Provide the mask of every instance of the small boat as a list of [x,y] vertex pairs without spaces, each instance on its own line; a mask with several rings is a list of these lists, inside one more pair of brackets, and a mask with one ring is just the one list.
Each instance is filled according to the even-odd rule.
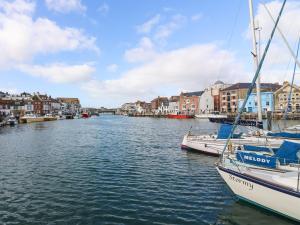
[[56,119],[59,120],[65,120],[66,118],[66,116],[64,115],[56,115]]
[[53,121],[57,120],[57,117],[56,117],[51,114],[46,114],[44,117],[44,121]]
[[198,119],[226,119],[227,117],[227,115],[223,114],[214,113],[211,113],[207,114],[198,114],[194,116]]
[[81,114],[82,118],[89,118],[89,114],[86,112],[85,112]]
[[23,123],[29,123],[38,122],[42,122],[44,121],[44,117],[37,116],[34,114],[30,114],[32,113],[28,114],[27,114],[20,118],[20,122]]
[[11,115],[7,121],[7,124],[11,126],[13,126],[17,124],[18,122],[16,118],[12,115]]
[[169,114],[168,113],[167,118],[172,119],[192,119],[195,117],[193,115],[181,114]]

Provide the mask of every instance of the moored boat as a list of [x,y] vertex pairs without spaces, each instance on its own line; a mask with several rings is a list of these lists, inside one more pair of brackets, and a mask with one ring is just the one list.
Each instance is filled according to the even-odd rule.
[[44,117],[37,116],[34,114],[28,114],[24,115],[24,116],[20,118],[20,122],[23,123],[29,123],[38,122],[42,122],[44,121]]
[[193,115],[181,114],[169,114],[168,113],[167,118],[174,119],[192,119],[195,117]]
[[16,118],[12,115],[8,118],[7,123],[8,125],[13,126],[17,124],[18,122]]
[[57,120],[57,117],[56,117],[51,114],[46,114],[44,117],[44,121],[53,121]]
[[88,113],[86,112],[84,112],[81,114],[82,118],[89,118],[90,117]]
[[[217,166],[217,170],[232,192],[240,199],[278,214],[293,220],[300,222],[300,211],[298,207],[300,204],[300,170],[299,161],[300,157],[299,152],[299,147],[297,143],[284,142],[282,145],[282,149],[287,150],[293,150],[293,146],[295,151],[292,151],[293,157],[298,159],[298,162],[295,166],[297,171],[291,171],[276,167],[275,168],[265,168],[265,166],[257,165],[252,166],[253,162],[257,163],[261,164],[263,159],[265,164],[266,161],[272,159],[268,158],[256,157],[258,154],[254,157],[248,154],[247,158],[244,158],[240,161],[235,159],[226,151],[227,147],[230,142],[231,135],[229,135],[222,152],[222,155]],[[239,111],[230,134],[233,134],[238,121],[244,109],[250,94],[258,77],[267,52],[286,3],[286,0],[284,0],[275,23],[261,59],[260,60],[251,85],[248,90],[246,97]],[[250,14],[252,14],[252,0],[249,1],[250,10]],[[244,161],[244,159],[252,161],[251,163],[248,161]],[[297,61],[296,56],[294,61]]]
[[[184,136],[181,146],[182,149],[189,150],[201,153],[216,156],[222,155],[221,154],[232,129],[232,125],[226,124],[222,124],[217,134],[197,135],[192,135],[190,132]],[[233,151],[237,149],[242,149],[244,145],[250,145],[264,147],[273,148],[277,148],[281,145],[283,141],[282,139],[268,138],[258,135],[255,136],[251,134],[247,134],[241,132],[234,134],[228,147],[228,150]]]

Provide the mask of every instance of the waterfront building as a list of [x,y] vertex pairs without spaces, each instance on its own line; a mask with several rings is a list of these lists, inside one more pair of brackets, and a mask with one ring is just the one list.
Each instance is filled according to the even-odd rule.
[[168,111],[170,114],[179,114],[179,103],[180,97],[178,96],[171,96],[169,100],[169,104]]
[[232,85],[230,85],[218,80],[212,85],[204,90],[203,94],[200,96],[199,101],[199,114],[204,113],[219,112],[220,110],[220,90],[228,87],[230,86]]
[[[291,84],[289,82],[285,81],[284,83],[283,81],[283,86],[276,91],[274,93],[275,107],[275,111],[279,112],[284,112],[286,108],[288,103],[288,99],[291,88]],[[294,112],[299,112],[300,110],[300,87],[296,86],[298,85],[293,85],[292,90],[291,98],[290,102],[289,111]]]
[[160,111],[164,111],[165,107],[169,106],[168,105],[168,98],[166,97],[162,97],[158,96],[158,97],[152,100],[151,103],[151,109],[152,113],[158,114]]
[[80,112],[81,108],[80,100],[77,98],[70,98],[64,97],[60,97],[56,99],[61,103],[61,107],[62,111],[67,112],[65,113],[70,113],[75,114],[79,112]]
[[61,111],[61,107],[62,109],[61,105],[63,105],[58,101],[60,100],[56,99],[50,97],[50,101],[51,107],[50,105],[51,111],[52,113],[59,114]]
[[121,110],[123,113],[132,114],[136,112],[136,104],[134,103],[125,103],[121,106]]
[[203,91],[197,91],[195,92],[189,92],[183,93],[183,91],[180,95],[179,104],[179,111],[183,114],[195,115],[196,114],[199,112],[199,101],[200,97],[203,93]]
[[33,108],[34,114],[41,115],[43,114],[43,102],[38,93],[36,94],[34,93],[32,98],[33,102]]
[[[238,105],[240,100],[241,101],[246,98],[246,94],[250,85],[250,83],[237,83],[235,84],[230,86],[222,90],[221,91],[221,104],[220,109],[221,107],[221,112],[232,113],[236,113],[239,105]],[[270,91],[273,92],[281,87],[282,86],[277,83],[261,83],[261,90],[262,92],[266,92]]]
[[29,100],[25,100],[24,103],[24,114],[33,113],[34,113],[34,107],[33,102],[30,98]]
[[0,92],[0,98],[2,98],[6,96],[8,94],[1,91]]
[[137,101],[135,104],[135,108],[137,113],[142,114],[151,113],[151,104],[144,101]]
[[1,97],[0,102],[0,114],[3,115],[8,115],[10,114],[10,110],[11,100],[3,99]]
[[[273,92],[261,92],[261,98],[262,110],[263,112],[272,111],[273,113],[274,109],[274,99]],[[257,93],[251,93],[245,107],[245,111],[249,113],[256,113],[258,112],[257,101]],[[245,100],[241,99],[239,101],[239,108],[241,107],[244,101]]]
[[160,104],[158,108],[155,112],[155,114],[161,114],[165,115],[169,113],[169,103],[168,99],[164,99],[164,101],[161,101],[161,106]]

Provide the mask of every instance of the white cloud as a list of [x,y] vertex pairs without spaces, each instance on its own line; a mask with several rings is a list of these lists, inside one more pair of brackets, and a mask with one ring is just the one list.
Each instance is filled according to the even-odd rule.
[[84,6],[81,2],[81,0],[45,0],[47,6],[49,10],[58,11],[56,12],[64,13],[68,13],[72,11],[83,13],[86,11],[86,6]]
[[35,3],[31,1],[25,0],[15,0],[15,2],[13,3],[5,1],[0,1],[0,10],[7,15],[13,16],[15,14],[22,14],[29,15],[33,13],[35,9]]
[[203,16],[200,12],[199,14],[196,14],[191,17],[191,20],[195,22],[200,20],[200,18],[201,20]]
[[110,8],[108,4],[107,3],[103,3],[98,9],[99,12],[103,15],[105,15],[109,12]]
[[106,71],[113,73],[117,72],[118,68],[118,65],[116,64],[112,64],[108,65],[106,69],[108,70]]
[[88,64],[75,65],[53,64],[51,65],[47,65],[43,66],[39,65],[21,65],[19,66],[19,70],[23,72],[31,75],[37,77],[41,77],[55,83],[72,83],[90,80],[91,78],[91,74],[95,71],[94,67]]
[[146,37],[142,37],[137,47],[126,51],[124,56],[127,61],[131,63],[142,62],[147,61],[154,58],[156,55],[156,53],[154,49],[154,45],[150,38]]
[[201,90],[216,80],[219,79],[232,83],[238,81],[249,81],[249,75],[244,72],[242,66],[231,52],[220,49],[214,44],[206,44],[202,45],[195,45],[159,54],[152,60],[142,65],[130,70],[123,74],[118,79],[104,80],[92,80],[82,85],[82,89],[87,92],[96,99],[106,100],[101,97],[110,98],[114,98],[116,105],[126,101],[133,101],[137,99],[142,99],[149,100],[154,96],[166,94],[166,90],[173,90],[175,95],[177,90],[181,89],[192,90]]
[[0,67],[8,67],[20,63],[28,63],[38,54],[55,53],[63,51],[72,51],[82,49],[88,49],[98,52],[100,52],[95,43],[97,38],[87,36],[81,30],[69,27],[63,28],[59,26],[54,22],[46,18],[39,18],[33,19],[31,14],[34,12],[34,4],[31,2],[23,0],[17,0],[10,3],[0,3],[0,47],[1,51],[0,60]]
[[186,17],[179,14],[177,14],[172,17],[171,21],[165,24],[159,26],[157,31],[154,36],[155,39],[159,41],[164,41],[176,30],[183,26],[183,25],[186,21]]
[[160,21],[161,16],[158,14],[156,15],[149,20],[147,21],[143,24],[139,26],[137,26],[137,32],[140,33],[147,34],[145,33],[150,33],[153,27],[159,23]]

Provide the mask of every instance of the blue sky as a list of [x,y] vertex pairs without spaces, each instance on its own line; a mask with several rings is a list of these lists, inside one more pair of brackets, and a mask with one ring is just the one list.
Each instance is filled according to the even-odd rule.
[[[129,101],[144,100],[148,101],[158,95],[175,95],[183,91],[195,91],[200,90],[220,79],[228,83],[243,81],[249,81],[253,73],[253,66],[250,53],[251,43],[248,32],[249,17],[248,2],[243,0],[214,1],[208,0],[191,0],[187,1],[177,0],[146,0],[142,1],[130,0],[93,1],[83,0],[16,0],[14,1],[0,1],[0,46],[3,51],[0,61],[1,90],[15,92],[27,91],[32,92],[39,91],[54,96],[79,97],[83,106],[101,106],[114,107]],[[291,57],[277,34],[266,62],[263,81],[280,82],[291,77],[290,71],[292,67]],[[299,33],[300,22],[300,4],[296,1],[289,1],[280,25],[294,48]],[[275,17],[282,1],[254,1],[256,19],[262,27],[262,49],[272,27],[272,22],[263,9],[261,3],[265,3]]]

